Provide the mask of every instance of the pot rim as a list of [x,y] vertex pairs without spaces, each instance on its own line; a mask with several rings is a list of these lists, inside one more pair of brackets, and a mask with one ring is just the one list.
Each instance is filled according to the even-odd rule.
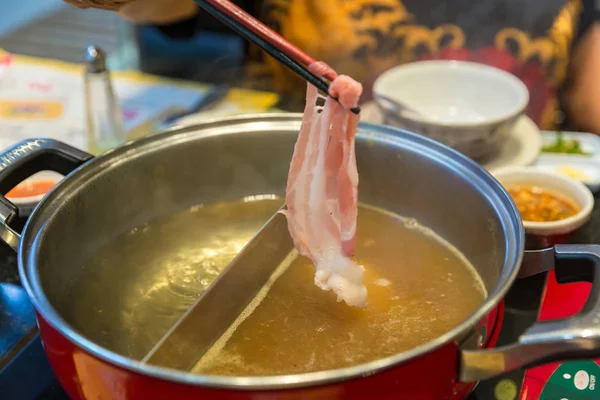
[[302,115],[294,113],[244,115],[226,118],[215,118],[199,124],[174,128],[159,134],[129,142],[118,148],[107,152],[89,161],[71,173],[50,191],[38,205],[25,225],[18,250],[18,264],[21,281],[40,316],[50,325],[76,346],[105,362],[142,375],[183,384],[225,389],[248,390],[263,390],[286,389],[330,384],[355,378],[366,377],[406,362],[444,346],[466,333],[499,304],[517,276],[524,252],[524,233],[518,211],[502,186],[486,171],[472,160],[450,148],[423,136],[399,129],[372,123],[360,123],[358,137],[376,140],[393,145],[408,143],[412,149],[418,148],[424,156],[443,161],[457,173],[467,175],[477,183],[476,187],[495,207],[503,228],[508,234],[505,260],[496,283],[480,306],[456,327],[435,339],[413,349],[384,358],[354,366],[332,370],[290,375],[255,377],[229,377],[204,375],[145,364],[101,347],[85,337],[67,323],[55,309],[45,295],[37,270],[36,256],[40,241],[38,236],[45,231],[46,221],[54,215],[69,193],[73,194],[77,185],[95,174],[98,169],[117,164],[133,153],[145,152],[170,143],[246,131],[254,125],[264,130],[269,128],[273,130],[299,130]]

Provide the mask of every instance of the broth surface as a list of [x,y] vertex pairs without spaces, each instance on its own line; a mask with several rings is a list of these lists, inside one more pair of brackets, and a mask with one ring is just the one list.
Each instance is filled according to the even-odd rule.
[[168,331],[273,214],[281,207],[283,200],[271,198],[251,201],[237,201],[200,206],[152,221],[148,224],[118,237],[91,258],[83,267],[83,274],[73,296],[73,304],[68,322],[89,338],[100,345],[123,355],[141,360],[161,338]]
[[242,376],[281,375],[334,369],[371,361],[407,350],[427,342],[451,330],[475,310],[485,297],[485,291],[474,270],[463,257],[429,230],[421,227],[414,220],[408,220],[371,208],[359,207],[356,261],[366,267],[365,282],[368,289],[368,306],[364,309],[356,308],[337,301],[334,293],[323,291],[314,285],[314,267],[308,258],[298,257],[277,280],[264,297],[253,302],[255,308],[238,320],[194,367],[196,373]]
[[[486,293],[473,269],[463,257],[431,232],[416,223],[375,209],[359,206],[357,262],[366,267],[365,282],[369,291],[367,309],[353,308],[337,302],[334,293],[322,291],[313,282],[315,268],[309,260],[299,257],[288,268],[246,320],[233,327],[230,339],[222,338],[196,367],[194,372],[229,375],[268,375],[315,371],[352,365],[391,355],[427,342],[455,327],[481,303]],[[80,283],[72,294],[74,301],[66,321],[95,343],[123,355],[140,360],[177,321],[260,228],[282,204],[282,199],[236,201],[196,207],[149,223],[117,238],[96,254],[84,265]]]

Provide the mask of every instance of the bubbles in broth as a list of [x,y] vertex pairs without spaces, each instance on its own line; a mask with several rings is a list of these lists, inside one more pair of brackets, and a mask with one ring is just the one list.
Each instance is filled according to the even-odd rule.
[[199,362],[192,370],[197,373],[240,376],[282,375],[326,370],[350,366],[393,355],[425,343],[454,328],[473,311],[485,297],[485,289],[473,269],[461,255],[431,231],[420,226],[413,220],[407,220],[386,212],[362,206],[359,210],[356,260],[366,268],[365,281],[368,291],[368,306],[363,309],[348,306],[329,292],[323,291],[314,285],[314,265],[305,257],[297,257],[273,284],[253,301],[241,316]]
[[[316,371],[348,366],[384,357],[418,346],[454,328],[476,308],[485,297],[485,290],[471,266],[459,253],[432,232],[409,220],[372,208],[359,205],[357,262],[366,267],[365,282],[369,291],[367,309],[354,308],[338,302],[332,293],[323,291],[313,284],[314,267],[308,259],[297,257],[267,291],[248,308],[244,319],[240,318],[194,368],[194,372],[223,375],[272,375]],[[282,205],[282,199],[256,198],[196,207],[149,223],[117,238],[91,258],[87,263],[72,295],[79,300],[72,303],[68,322],[94,342],[113,351],[140,360],[178,320],[268,219]]]
[[78,299],[71,306],[68,322],[93,341],[122,355],[141,360],[170,328],[182,317],[185,312],[264,224],[282,206],[282,199],[258,197],[241,200],[194,207],[167,217],[157,219],[117,237],[94,255],[85,265],[72,297]]

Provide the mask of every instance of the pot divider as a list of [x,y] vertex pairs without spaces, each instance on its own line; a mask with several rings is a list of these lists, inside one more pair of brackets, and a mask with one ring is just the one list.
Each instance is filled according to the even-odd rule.
[[237,326],[236,322],[248,315],[258,303],[253,301],[266,293],[271,285],[286,269],[298,254],[289,235],[285,216],[277,212],[246,245],[228,266],[177,322],[158,342],[142,360],[142,362],[159,366],[188,371],[192,369],[217,340],[227,333],[228,329]]

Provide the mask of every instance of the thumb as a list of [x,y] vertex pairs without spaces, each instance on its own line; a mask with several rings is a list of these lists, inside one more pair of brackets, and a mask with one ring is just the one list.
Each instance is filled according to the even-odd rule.
[[118,11],[122,7],[137,0],[62,0],[66,3],[72,6],[82,9],[93,8],[114,11]]

